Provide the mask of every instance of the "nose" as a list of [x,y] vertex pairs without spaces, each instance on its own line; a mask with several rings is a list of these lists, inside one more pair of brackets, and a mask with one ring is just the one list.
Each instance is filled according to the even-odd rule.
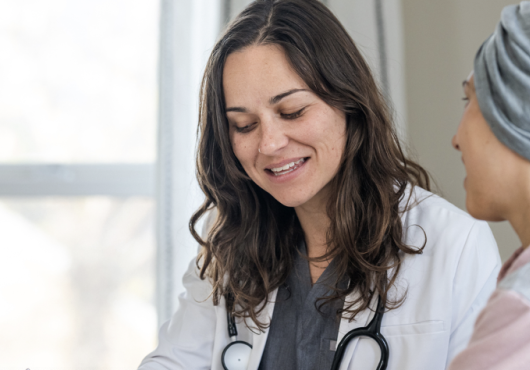
[[288,144],[289,140],[288,136],[286,135],[282,126],[282,123],[273,117],[267,118],[262,118],[260,124],[261,132],[261,136],[258,149],[260,153],[265,155],[272,156],[276,155],[282,149]]
[[457,141],[457,135],[455,134],[452,139],[452,144],[453,148],[460,151],[460,148]]

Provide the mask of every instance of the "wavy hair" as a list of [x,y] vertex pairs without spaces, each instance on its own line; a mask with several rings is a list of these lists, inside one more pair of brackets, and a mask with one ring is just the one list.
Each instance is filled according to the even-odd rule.
[[[340,289],[338,283],[332,285],[333,292],[322,304],[345,297],[357,289],[357,300],[350,301],[337,313],[352,320],[360,312],[368,308],[374,295],[379,294],[383,297],[386,309],[395,309],[406,298],[387,299],[387,293],[399,273],[403,254],[419,254],[423,250],[404,245],[400,203],[406,196],[408,184],[430,189],[428,174],[421,166],[406,158],[402,150],[392,122],[391,114],[366,62],[345,29],[331,12],[317,0],[257,0],[241,12],[229,26],[215,46],[208,61],[201,87],[197,156],[197,178],[205,196],[205,201],[192,217],[189,224],[191,233],[202,246],[197,262],[201,278],[209,278],[213,285],[213,302],[217,305],[223,295],[230,294],[233,298],[234,315],[251,319],[260,331],[267,327],[258,317],[271,292],[285,282],[293,267],[293,260],[304,235],[294,209],[282,205],[250,179],[235,156],[230,143],[223,88],[223,69],[228,55],[252,45],[278,45],[283,49],[290,64],[311,90],[329,105],[345,112],[347,139],[338,172],[331,182],[331,194],[327,207],[327,214],[331,222],[327,235],[327,254],[315,260],[337,258],[336,277],[349,277],[350,285],[345,289]],[[198,220],[213,208],[217,208],[217,218],[204,240],[195,230]]]

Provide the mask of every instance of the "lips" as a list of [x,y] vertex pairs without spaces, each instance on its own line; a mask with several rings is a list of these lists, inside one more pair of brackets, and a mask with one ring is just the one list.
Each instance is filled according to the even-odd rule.
[[266,171],[275,176],[279,176],[287,174],[295,170],[304,164],[308,157],[306,158],[299,158],[286,160],[278,163],[267,166]]
[[304,162],[305,162],[305,158],[300,158],[302,159],[285,164],[284,166],[271,168],[270,171],[271,171],[276,175],[287,173],[293,170],[299,166]]

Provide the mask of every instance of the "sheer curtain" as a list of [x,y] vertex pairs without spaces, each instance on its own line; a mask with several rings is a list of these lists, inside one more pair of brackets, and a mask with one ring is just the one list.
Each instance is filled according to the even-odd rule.
[[188,231],[188,223],[192,214],[204,199],[195,179],[195,164],[194,155],[198,115],[199,87],[206,62],[220,31],[223,20],[224,3],[220,0],[161,0],[161,22],[159,81],[159,106],[157,212],[157,306],[159,323],[166,321],[176,308],[178,294],[183,291],[181,280],[183,274],[192,258],[197,254],[197,244]]

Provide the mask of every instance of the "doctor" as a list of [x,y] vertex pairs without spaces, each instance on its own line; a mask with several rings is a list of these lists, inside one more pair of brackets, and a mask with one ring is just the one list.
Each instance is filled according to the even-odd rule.
[[[330,370],[338,344],[352,329],[367,326],[372,320],[380,297],[384,310],[380,331],[388,346],[388,370],[444,370],[452,358],[468,343],[476,316],[493,290],[500,263],[495,241],[486,223],[478,221],[430,192],[426,170],[404,156],[393,128],[390,113],[364,59],[338,20],[318,0],[256,0],[233,21],[213,50],[205,72],[201,94],[197,174],[207,200],[190,221],[191,232],[203,247],[196,261],[192,261],[184,278],[185,293],[180,296],[178,312],[160,330],[158,347],[140,364],[140,370],[223,370],[223,353],[230,343],[228,312],[235,318],[239,341],[248,342],[249,358],[236,357],[236,369],[265,370]],[[366,337],[355,338],[346,345],[339,369],[376,369],[382,355],[376,341]],[[196,221],[210,211],[211,225],[202,238],[195,231]]]

